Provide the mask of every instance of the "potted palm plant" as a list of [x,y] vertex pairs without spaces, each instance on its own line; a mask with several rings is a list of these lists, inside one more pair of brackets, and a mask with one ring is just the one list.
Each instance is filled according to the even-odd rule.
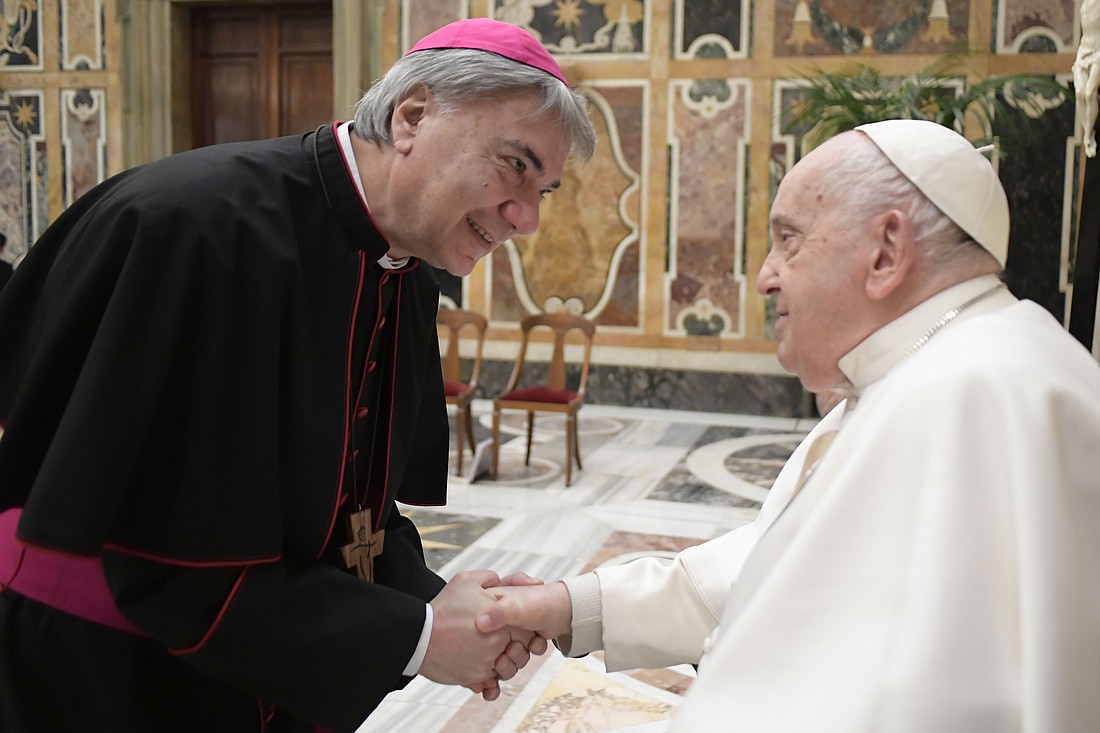
[[908,78],[886,77],[875,67],[865,64],[854,64],[834,73],[819,69],[799,76],[805,87],[785,111],[784,132],[803,135],[803,143],[808,149],[841,132],[849,130],[863,123],[892,118],[928,119],[963,132],[969,115],[977,121],[983,136],[973,141],[977,146],[992,143],[993,119],[1008,106],[1022,109],[1033,116],[1060,105],[1068,98],[1068,90],[1052,77],[1024,74],[1001,75],[968,79],[962,68],[964,53],[950,52]]

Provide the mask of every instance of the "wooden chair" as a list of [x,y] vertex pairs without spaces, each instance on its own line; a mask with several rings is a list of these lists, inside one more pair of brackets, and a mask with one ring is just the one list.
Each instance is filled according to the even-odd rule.
[[[527,412],[527,442],[525,465],[529,465],[535,411],[564,413],[566,422],[565,486],[571,483],[572,463],[575,458],[578,469],[582,469],[577,428],[577,414],[583,404],[588,377],[592,345],[596,327],[595,323],[583,317],[564,313],[548,313],[529,316],[521,322],[522,338],[518,356],[504,392],[494,399],[492,424],[493,476],[497,475],[499,463],[500,426],[500,414],[503,409],[523,410]],[[548,329],[553,332],[553,348],[545,383],[520,386],[524,379],[525,359],[532,332],[539,328]],[[569,332],[578,330],[583,338],[583,355],[580,365],[580,376],[576,390],[569,390],[566,383],[565,345]]]
[[[479,378],[483,346],[488,323],[486,318],[477,312],[463,309],[441,309],[437,315],[437,324],[445,329],[447,344],[442,361],[445,398],[447,403],[455,406],[455,429],[457,445],[457,456],[456,475],[461,475],[464,455],[464,438],[469,440],[469,447],[473,456],[476,446],[474,440],[470,404],[479,389]],[[469,377],[463,382],[459,349],[460,336],[464,330],[471,331],[476,338],[476,348]]]

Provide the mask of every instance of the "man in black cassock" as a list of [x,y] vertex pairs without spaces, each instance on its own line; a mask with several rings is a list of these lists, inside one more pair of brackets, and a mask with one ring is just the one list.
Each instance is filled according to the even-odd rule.
[[207,147],[115,175],[71,205],[31,249],[0,297],[0,728],[12,731],[209,731],[354,730],[388,693],[418,674],[471,688],[489,699],[544,640],[506,627],[487,586],[529,579],[501,579],[489,571],[460,574],[448,584],[426,567],[418,533],[394,503],[445,504],[448,432],[435,327],[438,289],[432,266],[463,276],[506,238],[536,230],[539,199],[557,187],[568,157],[590,158],[595,140],[583,98],[570,89],[557,64],[528,32],[498,21],[475,19],[449,25],[416,44],[361,100],[354,119],[295,137]]

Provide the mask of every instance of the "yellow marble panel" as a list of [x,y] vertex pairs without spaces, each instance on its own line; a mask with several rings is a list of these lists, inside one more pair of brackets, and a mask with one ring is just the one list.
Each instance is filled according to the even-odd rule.
[[61,9],[62,31],[61,35],[62,55],[62,68],[66,70],[97,70],[103,68],[103,59],[101,50],[103,46],[103,0],[62,0]]
[[466,3],[461,0],[403,0],[401,17],[402,19],[404,44],[401,50],[403,52],[425,35],[453,21],[469,17],[466,11]]
[[601,301],[614,275],[612,266],[616,251],[630,238],[636,237],[637,224],[628,219],[621,200],[631,196],[637,185],[637,174],[627,168],[612,141],[617,137],[612,132],[613,116],[605,105],[593,104],[591,116],[600,142],[593,158],[584,167],[570,167],[563,177],[561,188],[546,198],[541,211],[542,225],[534,235],[515,238],[514,244],[522,274],[519,285],[526,293],[529,308],[536,310],[553,310],[561,305],[576,312],[588,313]]

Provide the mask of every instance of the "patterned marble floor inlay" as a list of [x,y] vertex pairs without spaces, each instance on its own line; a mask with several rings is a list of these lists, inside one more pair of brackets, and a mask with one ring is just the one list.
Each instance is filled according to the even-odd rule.
[[497,518],[458,514],[450,514],[423,509],[411,509],[404,512],[416,525],[420,533],[428,565],[437,571],[453,559],[462,551],[499,522]]
[[[565,659],[554,670],[556,659],[543,666],[544,671],[555,670],[553,676],[546,680],[541,692],[514,729],[518,733],[553,733],[568,731],[580,733],[627,729],[643,724],[669,720],[678,702],[678,696],[645,684],[628,675],[607,675],[593,659]],[[504,732],[500,723],[493,730]]]
[[[474,482],[450,475],[448,505],[437,508],[402,507],[421,532],[429,565],[447,579],[464,569],[493,569],[502,576],[521,570],[548,582],[596,568],[650,556],[666,557],[751,521],[779,469],[814,421],[593,406],[583,408],[579,427],[583,469],[575,469],[571,486],[564,486],[564,433],[560,417],[536,418],[530,466],[525,466],[526,422],[522,413],[502,416],[501,470],[495,480],[486,476]],[[388,697],[357,733],[663,733],[668,730],[679,702],[695,676],[690,666],[606,673],[599,653],[572,661],[552,649],[502,685],[502,698],[489,704],[463,688],[444,686],[419,678]],[[475,441],[487,440],[491,432],[491,403],[474,401]]]

